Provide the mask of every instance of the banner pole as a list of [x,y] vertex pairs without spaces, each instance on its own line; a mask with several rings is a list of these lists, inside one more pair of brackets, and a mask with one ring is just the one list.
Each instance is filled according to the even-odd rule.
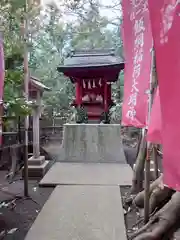
[[[24,50],[24,89],[25,101],[28,102],[29,96],[29,76],[28,59],[28,52],[27,43],[28,39],[27,38],[28,22],[28,18],[27,14],[28,10],[28,0],[25,0],[24,13],[24,18],[22,19],[23,29]],[[24,193],[25,197],[28,197],[29,195],[28,182],[28,137],[29,121],[29,117],[30,116],[26,115],[24,121],[24,130],[25,128],[24,137]]]
[[3,31],[4,30],[0,29],[0,148],[2,148],[3,140],[3,115],[4,110],[3,106],[4,92],[4,88],[5,72],[5,65],[4,48],[4,40]]
[[[145,164],[145,189],[144,206],[144,223],[146,224],[149,220],[149,206],[150,190],[149,192],[150,184],[150,168],[151,156],[152,144],[149,142],[147,142],[147,154]],[[150,121],[150,117],[152,105],[153,95],[152,97],[153,89],[153,78],[154,60],[154,50],[152,47],[152,56],[151,69],[150,84],[149,97],[148,102],[149,100],[148,109],[148,122],[147,120],[148,125],[147,125],[146,129],[148,129],[149,121]]]

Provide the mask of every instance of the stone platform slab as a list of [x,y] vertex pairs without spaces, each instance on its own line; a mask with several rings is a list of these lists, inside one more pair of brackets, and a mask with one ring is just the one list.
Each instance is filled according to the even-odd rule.
[[56,162],[46,174],[40,182],[40,186],[53,186],[66,184],[73,185],[125,185],[131,185],[132,179],[132,170],[128,164],[120,164],[92,163],[64,163]]
[[65,124],[64,127],[62,146],[59,150],[59,161],[74,162],[87,162],[108,163],[126,163],[125,157],[122,144],[121,133],[121,128],[120,124]]
[[38,166],[42,165],[45,161],[45,156],[40,156],[37,158],[36,158],[33,156],[31,156],[28,160],[28,166]]
[[57,186],[48,200],[32,226],[25,239],[26,240],[102,240],[127,240],[124,221],[124,217],[121,199],[120,190],[118,186]]

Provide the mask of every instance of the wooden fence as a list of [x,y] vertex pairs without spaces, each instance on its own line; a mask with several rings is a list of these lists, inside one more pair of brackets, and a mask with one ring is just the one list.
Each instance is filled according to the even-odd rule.
[[[16,149],[15,151],[18,158],[19,158],[18,162],[23,164],[24,146],[24,134],[25,136],[24,128],[23,124],[19,124],[15,129],[14,127],[14,131],[8,131],[3,132],[2,143],[2,145],[0,149],[0,170],[4,169],[8,169],[11,167],[12,163],[12,149]],[[59,122],[45,119],[41,119],[40,122],[40,142],[41,146],[45,145],[46,144],[50,141],[54,141],[55,140],[61,142],[62,140],[63,124],[59,125],[56,125],[60,123]],[[29,152],[32,152],[33,134],[32,122],[30,118],[30,125],[28,133],[29,147]],[[48,125],[53,123],[55,123],[54,126],[50,125]]]

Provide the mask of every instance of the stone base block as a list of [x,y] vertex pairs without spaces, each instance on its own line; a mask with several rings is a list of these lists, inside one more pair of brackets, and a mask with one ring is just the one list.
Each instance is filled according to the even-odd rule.
[[63,137],[62,148],[59,149],[61,158],[60,161],[72,162],[95,163],[126,163],[125,157],[122,144],[121,133],[121,128],[120,124],[64,124],[64,130]]
[[[43,161],[45,162],[41,165],[34,165],[28,166],[28,174],[29,178],[38,179],[43,177],[46,173],[49,168],[49,161]],[[22,173],[23,178],[24,176],[24,168],[23,166]]]
[[38,166],[42,165],[45,161],[45,156],[39,156],[38,158],[34,158],[34,156],[33,156],[29,158],[28,163],[29,166],[35,166],[33,165]]

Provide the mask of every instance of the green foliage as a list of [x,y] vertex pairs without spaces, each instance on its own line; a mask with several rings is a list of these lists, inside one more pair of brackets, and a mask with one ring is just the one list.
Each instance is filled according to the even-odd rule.
[[[30,109],[30,104],[24,101],[23,90],[23,65],[24,43],[21,34],[21,16],[28,17],[29,21],[29,27],[26,38],[27,37],[29,56],[29,64],[31,75],[36,77],[52,90],[44,94],[44,103],[46,107],[46,114],[60,116],[64,119],[68,119],[72,111],[70,105],[74,96],[74,87],[69,79],[66,78],[61,74],[57,72],[58,65],[63,64],[65,58],[70,50],[75,48],[115,48],[118,55],[122,55],[122,42],[120,38],[120,23],[113,27],[109,27],[109,18],[100,16],[101,8],[98,0],[91,1],[77,0],[62,1],[63,7],[59,10],[56,6],[50,5],[46,7],[45,11],[40,12],[35,8],[30,7],[27,14],[24,13],[24,0],[2,0],[0,3],[1,26],[4,26],[4,40],[5,58],[6,72],[4,96],[4,102],[6,103],[8,115],[23,115],[29,113]],[[113,87],[113,97],[118,104],[122,99],[123,79],[123,75],[120,75],[120,79],[117,84]],[[62,19],[62,8],[70,11],[76,15],[76,20],[68,22]]]
[[[107,44],[109,44],[109,39],[106,39],[106,37],[104,33],[104,28],[107,26],[108,22],[107,18],[103,17],[100,16],[100,11],[98,6],[94,4],[89,4],[88,8],[86,10],[86,14],[80,13],[80,15],[76,24],[75,25],[75,30],[73,34],[71,42],[71,46],[74,48],[89,48],[91,49],[100,47],[101,48],[102,48]],[[103,44],[104,46],[102,46],[102,42]]]
[[105,124],[109,124],[110,122],[110,116],[111,118],[110,113],[108,109],[108,112],[103,112],[101,115],[100,122]]
[[111,123],[120,123],[122,118],[122,103],[116,103],[110,110],[110,115]]
[[4,92],[4,96],[5,116],[22,116],[29,114],[30,108],[29,103],[25,102],[23,94],[23,80],[24,76],[23,71],[23,63],[24,47],[24,43],[21,34],[21,19],[24,13],[24,6],[25,0],[15,0],[17,1],[10,0],[0,1],[0,13],[1,17],[0,20],[1,26],[4,26],[2,30],[3,32],[4,47],[5,63],[5,73]]
[[116,84],[112,86],[114,102],[115,103],[110,110],[110,113],[111,123],[120,123],[122,116],[122,103],[124,91],[124,71],[121,71],[119,75],[119,78]]
[[76,123],[80,123],[78,124],[83,123],[88,123],[88,116],[86,110],[85,111],[84,107],[78,107],[76,110]]

